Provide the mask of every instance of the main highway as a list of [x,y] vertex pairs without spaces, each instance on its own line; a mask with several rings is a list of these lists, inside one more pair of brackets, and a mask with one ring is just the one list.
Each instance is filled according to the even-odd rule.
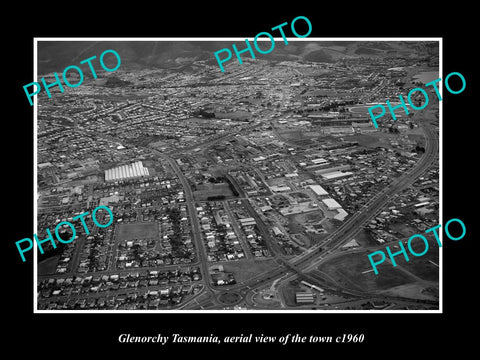
[[185,192],[185,200],[190,220],[190,224],[197,252],[197,257],[200,261],[200,265],[203,277],[205,281],[206,289],[209,292],[215,291],[209,279],[210,279],[206,255],[206,251],[204,243],[202,239],[201,232],[192,191],[189,183],[185,176],[174,159],[155,150],[153,152],[164,159],[168,162],[179,179]]

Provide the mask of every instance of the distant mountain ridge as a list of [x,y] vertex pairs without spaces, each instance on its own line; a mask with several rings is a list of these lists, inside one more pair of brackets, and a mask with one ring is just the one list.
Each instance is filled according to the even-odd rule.
[[[113,49],[119,53],[122,61],[122,66],[145,68],[173,68],[189,64],[199,60],[211,60],[215,62],[214,53],[223,48],[229,48],[233,54],[232,46],[234,42],[240,50],[246,46],[240,41],[99,41],[38,41],[38,66],[39,74],[46,74],[54,71],[60,72],[69,65],[79,65],[80,61],[96,55],[99,58],[104,50]],[[256,58],[276,60],[301,60],[319,62],[334,62],[344,57],[377,57],[397,55],[409,56],[413,54],[417,56],[425,56],[438,54],[438,43],[434,42],[402,41],[324,41],[298,42],[289,39],[289,44],[285,45],[281,40],[276,42],[272,52],[264,55],[255,52]],[[105,55],[105,62],[108,66],[110,61],[116,61]],[[249,53],[245,53],[241,56],[249,57]]]

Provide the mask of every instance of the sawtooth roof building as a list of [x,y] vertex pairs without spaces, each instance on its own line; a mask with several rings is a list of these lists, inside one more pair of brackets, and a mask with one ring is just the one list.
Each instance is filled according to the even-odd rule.
[[149,176],[148,168],[144,167],[141,161],[138,161],[132,164],[125,165],[113,168],[105,171],[105,181],[115,181],[142,177]]

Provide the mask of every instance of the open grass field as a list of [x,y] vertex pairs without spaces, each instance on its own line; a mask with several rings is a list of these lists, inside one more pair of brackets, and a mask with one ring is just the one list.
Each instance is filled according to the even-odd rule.
[[318,269],[332,277],[341,285],[351,289],[370,292],[379,290],[383,290],[415,281],[414,278],[394,267],[386,261],[378,266],[379,275],[376,275],[372,270],[372,268],[367,256],[369,252],[358,252],[354,253],[348,253],[334,258],[320,265]]
[[[436,240],[428,238],[429,242],[429,248],[425,255],[417,257],[411,254],[407,251],[409,258],[409,262],[405,261],[402,254],[402,267],[413,274],[425,280],[437,282],[439,281],[439,267],[435,265],[439,265],[439,249]],[[425,249],[424,242],[418,238],[411,242],[412,249],[417,253],[422,253]]]
[[431,287],[427,287],[421,284],[415,283],[403,285],[389,289],[382,293],[389,295],[405,297],[419,299],[423,299],[434,300],[439,298],[439,291],[438,287],[433,286]]
[[56,267],[59,259],[60,259],[60,256],[54,256],[49,258],[48,258],[38,263],[38,269],[37,267],[38,274],[39,276],[46,275],[55,274]]
[[381,144],[378,137],[379,136],[367,134],[354,134],[356,135],[344,136],[345,141],[357,141],[361,146],[368,147],[373,147],[380,146]]
[[117,235],[117,239],[121,241],[124,240],[136,239],[149,238],[153,238],[158,236],[158,226],[156,222],[139,222],[137,223],[121,224],[117,225],[117,229],[116,233]]
[[288,286],[283,286],[279,289],[281,293],[281,295],[284,300],[286,305],[291,307],[296,306],[297,306],[297,304],[295,300],[295,294],[296,292],[301,290],[301,286],[286,285]]
[[227,272],[232,272],[237,283],[246,280],[263,273],[271,270],[279,266],[271,259],[264,260],[248,259],[244,259],[232,262],[223,263],[224,269]]
[[389,224],[389,229],[390,229],[404,237],[409,237],[416,233],[418,233],[418,230],[402,221],[401,221]]
[[280,133],[281,137],[287,140],[288,141],[296,142],[297,141],[302,141],[308,139],[315,138],[309,132],[301,131],[303,130],[299,130],[295,129],[297,130],[289,130],[281,131]]
[[360,246],[365,247],[373,246],[377,245],[377,243],[373,237],[371,236],[369,232],[364,229],[362,229],[354,238]]
[[221,303],[228,306],[228,305],[232,305],[237,303],[241,300],[241,296],[239,294],[233,293],[223,293],[218,298]]
[[246,111],[238,110],[239,111],[229,112],[228,113],[220,112],[216,113],[216,117],[219,118],[228,118],[234,120],[240,120],[251,119],[252,115],[251,113]]
[[198,201],[206,201],[209,197],[220,196],[222,195],[226,197],[232,197],[234,196],[228,184],[225,183],[213,184],[206,183],[198,186],[196,191],[193,192],[194,198]]
[[[378,274],[375,274],[367,256],[373,251],[368,250],[364,252],[347,253],[338,256],[320,265],[318,269],[334,278],[340,284],[346,287],[362,291],[374,291],[383,290],[411,283],[422,281],[437,283],[439,279],[439,254],[438,247],[434,239],[429,239],[429,250],[422,256],[415,256],[410,253],[405,245],[409,259],[408,263],[402,254],[395,257],[397,267],[393,267],[391,262],[385,249],[381,249],[386,253],[387,260],[377,266]],[[425,248],[422,239],[416,239],[411,243],[413,251],[419,254],[423,252]],[[399,250],[398,246],[394,248],[395,243],[390,243],[389,246],[393,253]],[[381,255],[372,259],[376,261]]]
[[323,213],[321,210],[315,210],[305,213],[300,213],[293,215],[291,215],[287,216],[288,219],[303,228],[302,224],[303,224],[308,221],[319,221],[323,219],[324,218]]

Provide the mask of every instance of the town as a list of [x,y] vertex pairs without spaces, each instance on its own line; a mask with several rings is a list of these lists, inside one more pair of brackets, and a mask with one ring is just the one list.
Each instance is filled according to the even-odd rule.
[[[379,275],[374,274],[366,255],[437,225],[439,216],[439,100],[432,97],[428,107],[410,114],[396,113],[397,121],[381,121],[375,128],[367,110],[371,105],[438,78],[438,41],[392,42],[295,42],[293,38],[288,47],[302,47],[305,58],[280,57],[284,48],[256,60],[244,59],[248,66],[233,62],[221,73],[207,46],[202,54],[200,44],[177,44],[183,52],[171,51],[162,66],[149,66],[125,57],[120,41],[116,49],[122,58],[122,66],[113,73],[98,74],[98,79],[85,79],[81,87],[69,88],[50,97],[38,93],[37,169],[38,189],[38,229],[45,229],[98,206],[108,206],[113,213],[113,224],[107,228],[93,228],[91,216],[85,218],[91,234],[77,232],[75,241],[53,247],[44,246],[45,254],[38,254],[37,305],[39,310],[233,310],[238,309],[299,310],[438,309],[438,252],[432,250],[414,262],[398,262],[398,267],[384,267]],[[169,44],[153,43],[151,53],[160,48]],[[50,71],[41,75],[51,80]],[[39,239],[48,236],[40,231]]]

